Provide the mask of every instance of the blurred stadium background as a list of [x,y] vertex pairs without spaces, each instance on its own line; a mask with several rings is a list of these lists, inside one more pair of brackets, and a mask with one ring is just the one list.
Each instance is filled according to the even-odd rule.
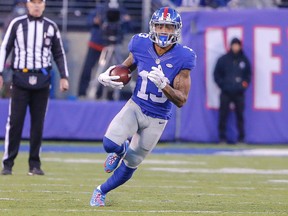
[[[192,73],[192,87],[188,102],[184,108],[180,110],[175,108],[173,117],[169,123],[160,141],[173,141],[207,143],[217,143],[217,137],[218,99],[219,91],[216,87],[211,75],[216,59],[220,54],[224,53],[231,38],[238,35],[243,41],[244,49],[252,63],[253,81],[247,92],[245,113],[246,121],[246,143],[251,144],[288,144],[288,114],[287,79],[288,63],[285,59],[287,55],[288,46],[287,19],[288,12],[286,8],[287,4],[286,0],[257,0],[253,1],[243,0],[231,0],[227,7],[218,7],[212,4],[208,7],[200,7],[196,5],[201,1],[194,0],[188,1],[183,1],[181,6],[178,1],[160,0],[120,0],[132,19],[132,33],[125,35],[121,56],[125,56],[127,52],[127,44],[132,35],[139,32],[147,32],[149,19],[153,11],[162,6],[170,6],[175,8],[181,13],[183,21],[182,43],[194,49],[198,56],[197,68]],[[47,0],[45,15],[55,21],[60,27],[65,44],[70,75],[71,88],[67,94],[58,93],[57,74],[55,78],[44,129],[44,140],[71,140],[100,141],[110,121],[126,102],[122,100],[113,101],[88,99],[78,99],[77,92],[79,79],[87,49],[87,45],[90,35],[86,20],[88,14],[100,1],[84,0],[80,1],[72,0]],[[0,138],[4,138],[6,121],[8,112],[8,99],[3,97],[0,101]],[[2,32],[5,19],[13,9],[15,1],[11,0],[0,0],[0,23]],[[229,120],[228,132],[230,141],[235,143],[236,137],[235,118],[232,113]],[[29,114],[24,126],[23,137],[28,139],[29,133]]]

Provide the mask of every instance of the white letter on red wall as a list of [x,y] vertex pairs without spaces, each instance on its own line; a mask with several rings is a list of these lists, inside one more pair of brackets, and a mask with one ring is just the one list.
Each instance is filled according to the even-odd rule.
[[254,109],[273,110],[280,110],[281,106],[281,95],[274,92],[273,89],[273,74],[280,73],[281,69],[281,59],[273,54],[273,45],[280,43],[281,37],[281,31],[279,28],[265,27],[256,27],[254,30],[254,72],[253,76],[254,84]]
[[222,27],[218,27],[208,28],[205,33],[205,72],[206,96],[206,104],[207,108],[214,109],[218,109],[219,105],[219,97],[220,91],[215,83],[213,74],[216,63],[219,57],[224,54],[229,50],[230,46],[230,42],[232,38],[236,37],[242,40],[243,36],[243,27],[230,27],[226,29]]

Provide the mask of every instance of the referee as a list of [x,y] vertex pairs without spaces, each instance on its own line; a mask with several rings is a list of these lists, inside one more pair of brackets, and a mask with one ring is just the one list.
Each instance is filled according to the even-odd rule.
[[3,85],[3,79],[2,74],[5,61],[12,50],[12,61],[11,66],[13,71],[12,86],[12,90],[9,109],[9,114],[6,127],[6,131],[4,153],[2,164],[3,168],[1,172],[2,175],[11,175],[14,162],[19,150],[23,126],[27,108],[28,106],[31,118],[29,162],[29,175],[45,175],[41,167],[40,152],[44,122],[49,94],[51,74],[50,76],[52,54],[60,73],[60,90],[65,91],[69,89],[67,63],[59,30],[57,26],[54,22],[43,16],[45,8],[45,0],[27,0],[27,14],[17,17],[11,21],[3,40],[0,51],[0,89]]

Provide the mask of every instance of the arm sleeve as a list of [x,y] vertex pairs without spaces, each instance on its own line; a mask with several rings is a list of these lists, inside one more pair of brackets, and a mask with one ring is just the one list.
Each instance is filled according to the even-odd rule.
[[0,52],[0,71],[1,75],[4,69],[5,62],[11,51],[14,45],[14,42],[16,38],[16,31],[15,22],[11,22],[5,34],[3,41],[1,45]]
[[188,55],[184,55],[189,57],[187,58],[186,58],[183,64],[182,69],[187,69],[192,71],[196,66],[196,64],[197,56],[195,52],[191,50],[192,51],[187,51],[190,52],[186,54]]
[[97,13],[96,9],[95,9],[89,13],[87,17],[87,25],[90,27],[92,27],[97,24],[94,24],[94,17],[95,17]]
[[215,67],[213,75],[214,75],[214,80],[220,89],[222,85],[221,70],[221,59],[218,59],[218,60]]
[[53,57],[59,70],[60,76],[62,78],[68,78],[69,76],[67,64],[66,57],[64,49],[63,44],[61,37],[60,32],[57,26],[55,26],[55,34],[52,40],[53,40],[52,45],[51,52],[52,50]]
[[247,65],[246,70],[244,76],[244,80],[249,84],[251,81],[251,73],[252,75],[251,70],[251,66],[249,61],[246,57],[246,63]]
[[128,49],[130,53],[131,52],[132,53],[134,58],[133,57],[134,61],[133,64],[137,64],[137,55],[135,53],[134,44],[134,40],[136,36],[135,34],[131,39],[128,45]]

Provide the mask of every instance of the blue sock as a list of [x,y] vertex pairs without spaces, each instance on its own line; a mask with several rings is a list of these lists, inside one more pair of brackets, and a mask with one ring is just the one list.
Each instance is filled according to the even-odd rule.
[[123,152],[124,148],[121,144],[120,146],[111,140],[104,136],[103,140],[103,144],[104,148],[107,153],[114,153],[114,152],[118,155],[119,155]]
[[101,191],[105,194],[123,184],[131,178],[134,172],[137,168],[130,168],[125,165],[124,161],[122,161],[121,165],[116,169],[111,177],[107,179],[107,181],[101,185]]

